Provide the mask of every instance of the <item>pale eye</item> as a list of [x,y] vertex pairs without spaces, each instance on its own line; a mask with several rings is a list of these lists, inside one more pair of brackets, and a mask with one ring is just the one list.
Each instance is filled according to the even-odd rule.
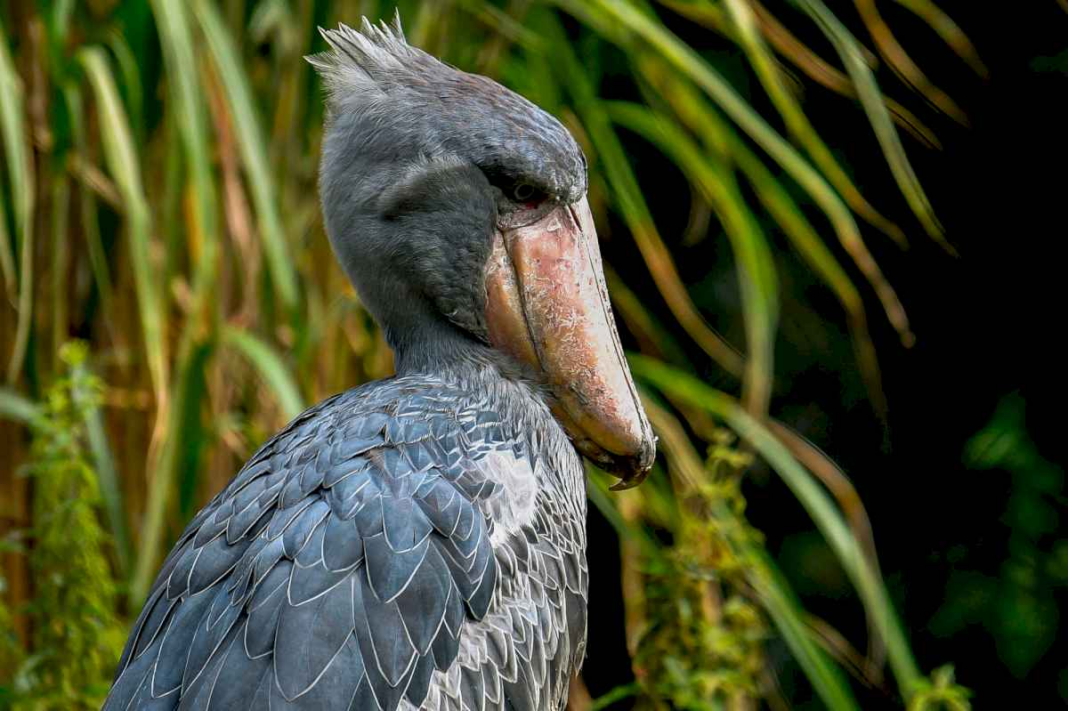
[[536,190],[530,183],[521,182],[516,184],[513,190],[513,197],[515,201],[525,203],[535,196]]

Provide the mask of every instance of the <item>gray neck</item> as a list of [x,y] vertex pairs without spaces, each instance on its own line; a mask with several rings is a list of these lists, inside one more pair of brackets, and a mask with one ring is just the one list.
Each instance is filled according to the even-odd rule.
[[445,379],[478,400],[483,406],[496,412],[514,436],[525,440],[536,475],[545,484],[561,494],[568,508],[585,520],[586,502],[584,464],[562,427],[550,411],[548,403],[553,399],[548,388],[533,372],[497,351],[470,340],[466,344],[449,346],[450,359],[437,361],[433,367],[418,371]]

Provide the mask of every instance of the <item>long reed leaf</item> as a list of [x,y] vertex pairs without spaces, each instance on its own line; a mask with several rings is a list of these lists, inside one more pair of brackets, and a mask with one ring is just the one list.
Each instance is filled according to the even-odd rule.
[[960,27],[947,13],[937,6],[933,0],[894,0],[895,3],[907,9],[921,19],[979,76],[985,78],[989,75],[989,71],[978,53],[977,49]]
[[[856,90],[846,75],[828,63],[773,16],[757,0],[747,0],[757,18],[763,38],[784,58],[811,80],[836,93],[856,99]],[[657,0],[663,5],[681,15],[732,38],[731,26],[722,7],[706,2],[689,2],[681,0]],[[887,96],[887,106],[895,122],[919,141],[932,148],[940,148],[941,144],[931,129],[918,119],[917,115]]]
[[149,261],[151,218],[142,180],[139,164],[128,121],[117,91],[104,51],[98,47],[88,47],[79,51],[77,58],[84,68],[94,94],[100,119],[100,131],[107,168],[121,195],[126,219],[129,250],[148,365],[157,401],[163,402],[166,397],[167,369],[166,346],[163,329],[163,317],[158,287],[159,281]]
[[[188,167],[191,196],[190,243],[194,254],[189,315],[180,335],[177,353],[178,384],[173,390],[182,393],[181,383],[187,381],[198,334],[202,331],[215,275],[218,249],[217,218],[205,110],[198,80],[200,72],[195,53],[187,6],[183,3],[154,0],[151,4],[158,28],[174,108],[171,117],[178,129]],[[176,404],[159,414],[157,447],[149,458],[152,475],[142,529],[141,553],[136,565],[131,585],[131,600],[142,600],[147,593],[156,565],[162,541],[165,511],[171,497],[182,429],[180,423],[182,408]]]
[[252,196],[259,218],[261,236],[271,274],[284,306],[292,317],[298,301],[295,272],[279,214],[279,202],[272,179],[273,174],[265,150],[266,144],[248,81],[228,32],[213,3],[206,0],[199,0],[193,4],[194,13],[207,40],[218,75],[223,85]]
[[142,142],[144,138],[142,134],[145,124],[143,114],[144,94],[140,68],[137,59],[123,34],[117,30],[112,30],[107,37],[107,44],[113,55],[120,71],[129,116],[138,144]]
[[[715,518],[717,535],[731,550],[732,554],[745,563],[742,567],[746,579],[812,685],[829,709],[848,711],[858,708],[843,674],[814,642],[806,627],[805,613],[788,583],[778,571],[760,544],[754,540],[741,516],[720,500],[711,499],[710,504]],[[659,440],[658,447],[666,456],[677,496],[684,498],[708,486],[710,477],[687,434],[678,420],[647,393],[643,393],[643,404]]]
[[751,444],[779,475],[815,523],[854,585],[876,630],[885,643],[890,664],[902,693],[906,699],[919,688],[922,678],[908,644],[907,637],[895,613],[889,596],[877,572],[871,566],[861,546],[829,496],[792,456],[783,444],[776,439],[765,426],[745,412],[737,401],[688,374],[644,356],[631,356],[630,364],[635,376],[687,402],[705,409],[722,420],[743,439]]
[[651,109],[632,103],[607,104],[608,116],[655,144],[671,158],[704,193],[720,217],[737,261],[737,277],[741,289],[747,344],[743,397],[750,413],[759,418],[766,414],[771,392],[774,336],[778,317],[778,284],[770,247],[730,174],[724,168],[709,161],[702,150],[674,123],[657,117]]
[[[23,84],[17,72],[7,44],[7,32],[0,21],[0,136],[3,140],[12,199],[12,207],[19,258],[18,277],[18,318],[15,338],[7,370],[7,381],[12,384],[22,371],[32,324],[33,298],[33,266],[34,244],[33,217],[35,201],[34,165],[28,148],[31,146],[25,113]],[[12,261],[10,253],[0,260],[5,266],[5,280],[10,282]],[[5,249],[8,243],[5,235],[0,235],[5,238]]]
[[271,388],[282,411],[287,419],[292,419],[306,407],[298,387],[284,361],[268,344],[246,331],[231,327],[224,327],[221,331],[221,342],[236,350],[254,366],[266,384]]
[[[575,95],[575,104],[593,143],[599,160],[603,163],[602,172],[615,191],[616,202],[665,301],[684,329],[707,354],[728,372],[740,376],[744,366],[736,351],[712,330],[698,311],[682,283],[669,251],[660,236],[625,153],[580,64],[565,41],[557,42],[555,58],[562,73],[569,78],[568,86]],[[557,26],[554,31],[560,33]]]
[[593,4],[602,10],[605,16],[611,17],[643,39],[666,60],[701,87],[730,118],[774,159],[814,200],[843,234],[857,234],[857,228],[847,208],[831,187],[751,106],[742,99],[726,80],[692,49],[666,28],[632,6],[603,0],[593,0]]
[[41,408],[34,402],[10,388],[0,386],[0,418],[17,421],[25,425],[30,425],[41,416]]
[[[673,77],[655,62],[641,61],[639,68],[648,83],[673,110],[677,119],[695,133],[709,149],[722,154],[743,173],[759,199],[804,259],[835,293],[847,314],[859,366],[876,412],[885,412],[885,405],[877,356],[868,330],[864,304],[851,280],[797,204],[790,192],[771,172],[767,166],[689,83]],[[886,281],[874,260],[865,251],[867,268],[862,272],[875,290],[888,319],[906,344],[913,339],[904,310],[892,286]]]
[[[132,551],[126,519],[126,509],[117,471],[105,428],[103,415],[95,394],[80,388],[72,388],[71,393],[78,403],[75,411],[79,413],[85,430],[93,472],[96,476],[110,527],[109,531],[116,550],[119,573],[125,578],[130,566]],[[87,383],[89,376],[87,365],[82,359],[71,360],[71,383]],[[69,342],[61,347],[70,348]]]
[[[603,0],[592,0],[605,10],[603,14],[588,12],[589,8],[572,0],[556,0],[561,6],[616,42],[621,42],[620,30],[627,29],[644,38],[660,56],[703,90],[736,124],[771,156],[815,202],[829,219],[840,242],[862,273],[866,275],[887,308],[887,313],[905,345],[911,345],[913,339],[904,311],[864,242],[852,214],[831,186],[777,133],[730,86],[706,61],[668,30],[631,6],[610,4]],[[633,52],[638,51],[631,47],[623,46]],[[614,17],[618,22],[609,22]]]
[[746,576],[790,651],[823,702],[833,711],[848,711],[861,708],[855,699],[844,676],[812,638],[805,623],[805,613],[792,590],[769,556],[761,549],[746,542],[733,542],[739,553],[748,559],[750,567]]
[[956,252],[945,240],[942,227],[906,155],[870,67],[865,63],[861,55],[858,42],[821,0],[791,0],[806,12],[831,43],[856,87],[861,104],[867,115],[893,175],[902,193],[913,212],[918,218],[928,234],[951,253]]
[[909,55],[880,13],[874,0],[855,0],[855,4],[862,19],[880,54],[891,68],[915,91],[922,95],[930,104],[963,126],[969,125],[967,116],[957,103],[943,90],[933,83]]
[[127,579],[130,573],[134,555],[127,522],[127,514],[122,487],[109,440],[103,415],[99,407],[94,405],[85,411],[85,423],[94,471],[97,475],[101,492],[117,554],[118,570],[123,579]]
[[879,213],[863,196],[840,165],[805,114],[797,100],[785,84],[781,72],[758,30],[756,18],[747,0],[727,0],[724,4],[737,30],[738,40],[758,78],[791,134],[801,144],[817,166],[848,203],[861,217],[887,234],[902,246],[906,243],[904,234],[898,226]]
[[17,301],[17,277],[14,256],[7,224],[7,213],[4,196],[0,193],[0,275],[4,280],[4,291],[9,301],[14,305]]

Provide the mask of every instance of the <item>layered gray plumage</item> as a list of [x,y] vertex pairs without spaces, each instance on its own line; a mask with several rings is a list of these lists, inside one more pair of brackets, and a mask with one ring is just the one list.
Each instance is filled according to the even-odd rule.
[[583,658],[586,630],[585,496],[582,462],[547,407],[538,376],[487,345],[484,273],[493,225],[517,206],[515,186],[522,183],[548,204],[568,204],[586,193],[585,160],[566,129],[533,105],[485,78],[464,74],[407,45],[399,28],[365,26],[358,32],[346,28],[324,33],[333,50],[314,59],[331,91],[320,187],[328,233],[339,259],[395,350],[398,377],[358,387],[311,408],[265,444],[219,495],[195,517],[168,557],[129,638],[105,709],[158,709],[559,710],[566,704],[567,684]]
[[127,645],[106,709],[559,709],[564,702],[568,680],[582,657],[586,630],[585,502],[581,462],[544,406],[522,384],[511,384],[490,368],[446,378],[412,376],[374,383],[341,394],[304,413],[258,452],[227,487],[190,524],[165,563]]

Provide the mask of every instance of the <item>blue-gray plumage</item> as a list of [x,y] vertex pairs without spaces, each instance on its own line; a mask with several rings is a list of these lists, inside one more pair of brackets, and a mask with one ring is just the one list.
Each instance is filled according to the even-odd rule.
[[190,524],[165,563],[129,641],[106,708],[254,709],[557,708],[583,649],[588,575],[585,560],[585,504],[581,462],[543,403],[522,385],[509,383],[487,368],[438,378],[421,374],[377,382],[345,392],[304,413],[258,452],[227,487]]
[[[651,465],[654,442],[622,361],[603,290],[595,239],[590,247],[584,158],[565,128],[536,107],[485,78],[459,73],[407,44],[399,29],[365,25],[359,33],[347,28],[324,33],[333,51],[312,59],[331,91],[320,184],[327,230],[336,254],[395,351],[398,376],[351,389],[306,411],[265,444],[187,527],[163,565],[124,651],[105,709],[288,709],[560,711],[585,650],[587,587],[584,469],[576,448],[633,481]],[[522,240],[537,238],[541,249],[568,238],[567,250],[530,257]],[[578,377],[555,365],[564,356],[580,364]]]

